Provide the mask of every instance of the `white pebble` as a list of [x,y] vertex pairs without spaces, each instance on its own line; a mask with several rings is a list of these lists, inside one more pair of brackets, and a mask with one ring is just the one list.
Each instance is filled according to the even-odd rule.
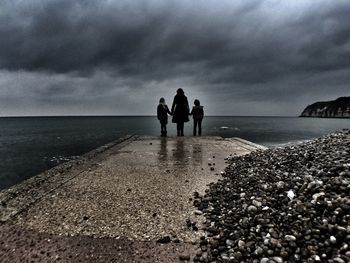
[[283,263],[283,259],[280,257],[273,257],[273,260],[278,263]]
[[245,242],[241,240],[238,241],[238,246],[239,248],[243,248],[245,246]]
[[334,236],[330,236],[330,241],[333,245],[334,244],[338,241],[337,240]]
[[294,200],[293,199],[295,196],[294,192],[292,191],[294,190],[290,190],[287,192],[287,196],[290,200]]
[[296,239],[296,237],[292,235],[285,235],[285,238],[286,240],[292,242],[290,241],[295,241]]

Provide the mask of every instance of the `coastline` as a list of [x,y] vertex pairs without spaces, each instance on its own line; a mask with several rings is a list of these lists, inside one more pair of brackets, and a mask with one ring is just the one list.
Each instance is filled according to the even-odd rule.
[[104,152],[112,147],[123,147],[138,137],[136,136],[128,135],[97,148],[84,154],[77,159],[71,160],[58,165],[11,187],[0,191],[0,223],[5,222],[24,210],[29,206],[40,200],[44,196],[50,193],[78,175],[83,171],[92,167],[95,166],[98,159],[93,162],[90,161],[97,157],[101,158]]
[[[225,160],[228,154],[239,155],[246,154],[252,151],[266,148],[237,138],[225,139],[218,137],[172,137],[164,138],[144,136],[132,136],[97,149],[76,160],[68,162],[0,193],[2,222],[0,226],[0,236],[3,241],[0,245],[0,257],[6,258],[7,262],[17,262],[19,258],[44,262],[58,257],[67,262],[76,262],[84,258],[85,262],[103,262],[118,257],[117,262],[176,262],[180,256],[195,255],[194,245],[202,234],[202,215],[192,205],[191,199],[194,191],[204,194],[207,184],[214,182],[221,178],[220,172],[226,167]],[[146,253],[149,257],[141,260],[142,253]],[[122,248],[116,252],[115,246]],[[25,244],[18,248],[18,243]],[[99,260],[95,258],[98,253]]]
[[[208,185],[189,199],[188,207],[194,215],[189,222],[182,218],[182,225],[190,224],[190,235],[195,232],[195,238],[183,240],[179,231],[176,238],[169,236],[169,241],[164,239],[166,236],[128,238],[124,236],[101,235],[97,232],[71,235],[69,230],[62,233],[35,226],[39,210],[35,209],[29,213],[11,214],[16,220],[9,219],[1,224],[0,234],[5,241],[0,248],[0,254],[8,253],[9,249],[18,248],[18,254],[10,253],[9,261],[19,256],[26,258],[34,256],[32,252],[27,255],[16,245],[17,240],[14,236],[20,235],[29,237],[23,240],[25,248],[33,246],[37,261],[58,256],[71,262],[77,262],[80,258],[88,256],[87,262],[103,262],[107,260],[114,262],[165,262],[194,261],[209,262],[217,260],[221,262],[235,262],[245,261],[261,263],[268,262],[286,262],[311,261],[346,262],[350,260],[350,252],[347,243],[350,239],[350,201],[349,197],[350,173],[350,130],[343,130],[301,144],[280,148],[267,149],[238,138],[231,138],[246,154],[232,154],[225,157],[226,162],[220,164],[218,156],[212,160],[212,152],[202,151],[207,154],[203,160],[207,160],[199,166],[209,180],[212,168],[226,167],[222,175],[208,181]],[[174,143],[175,148],[166,154],[159,152],[157,159],[169,162],[169,154],[175,157],[174,161],[184,161],[182,154],[188,152],[180,140]],[[122,154],[128,155],[133,148],[130,143],[141,138],[130,137],[121,142],[120,149]],[[120,143],[104,147],[90,153],[91,158],[111,156],[107,151]],[[153,137],[143,137],[143,146],[147,149],[154,147],[162,147],[161,141],[157,143]],[[211,137],[210,145],[215,145],[221,141],[225,146],[230,140]],[[57,200],[57,192],[53,194],[49,199]],[[150,167],[155,165],[151,162],[144,162]],[[71,249],[66,248],[68,243],[72,245]],[[146,150],[146,154],[152,156],[151,152]],[[217,166],[208,163],[215,161]],[[36,207],[46,210],[45,206]],[[35,217],[31,218],[30,213],[34,213]],[[49,248],[46,242],[52,242]],[[182,141],[191,139],[183,137]],[[146,217],[144,223],[151,219]],[[192,223],[198,228],[194,230]],[[94,169],[93,165],[86,168]],[[79,160],[75,160],[79,166]]]

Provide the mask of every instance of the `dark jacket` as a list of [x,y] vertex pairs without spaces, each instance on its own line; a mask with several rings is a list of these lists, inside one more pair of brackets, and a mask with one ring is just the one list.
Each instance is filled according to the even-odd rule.
[[160,123],[165,124],[169,123],[168,122],[168,114],[172,114],[171,113],[168,108],[166,104],[159,104],[157,108],[157,117],[160,122]]
[[189,112],[189,108],[188,101],[186,96],[182,94],[176,94],[174,98],[171,110],[173,117],[172,122],[176,123],[187,122],[189,121],[189,116],[188,118]]
[[191,115],[193,116],[193,119],[198,120],[199,120],[203,119],[204,115],[204,113],[203,106],[193,106],[192,110],[190,114]]

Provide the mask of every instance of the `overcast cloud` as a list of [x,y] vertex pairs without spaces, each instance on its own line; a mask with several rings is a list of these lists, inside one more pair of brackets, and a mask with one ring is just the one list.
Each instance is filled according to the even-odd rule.
[[177,88],[183,88],[191,101],[196,98],[200,99],[209,115],[298,115],[306,105],[318,100],[327,100],[342,96],[349,96],[350,70],[350,0],[293,0],[288,1],[266,0],[195,0],[191,1],[185,0],[102,0],[98,1],[78,0],[1,0],[0,8],[0,115],[89,115],[102,114],[125,115],[153,115],[160,96],[164,96],[170,105]]

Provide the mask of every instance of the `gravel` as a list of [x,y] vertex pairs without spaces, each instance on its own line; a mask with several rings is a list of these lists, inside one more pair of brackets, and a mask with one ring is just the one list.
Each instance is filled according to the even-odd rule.
[[206,219],[204,226],[206,233],[202,238],[200,244],[201,249],[193,260],[204,262],[303,262],[350,262],[350,156],[350,130],[343,130],[303,144],[254,152],[244,156],[228,158],[228,166],[223,174],[223,178],[217,182],[210,184],[205,195],[195,194],[193,202],[197,210],[202,211]]

